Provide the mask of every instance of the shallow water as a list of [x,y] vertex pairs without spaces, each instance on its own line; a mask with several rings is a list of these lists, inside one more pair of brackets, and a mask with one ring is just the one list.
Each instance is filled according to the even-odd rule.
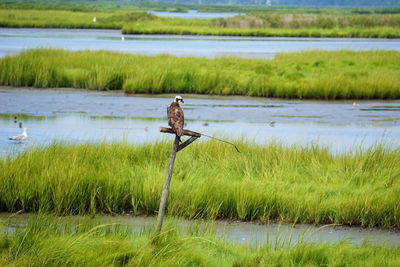
[[198,18],[199,19],[205,19],[224,18],[233,17],[237,15],[244,15],[244,13],[226,12],[199,12],[196,10],[188,10],[188,12],[175,12],[161,11],[147,10],[147,13],[162,17],[174,17],[188,19]]
[[[294,225],[277,223],[262,224],[247,222],[211,221],[193,221],[166,217],[163,224],[164,230],[170,226],[175,226],[184,233],[192,231],[197,231],[201,233],[210,233],[230,243],[242,244],[246,243],[256,247],[267,245],[271,247],[287,247],[301,242],[306,243],[327,243],[348,242],[354,245],[360,245],[364,243],[375,245],[400,246],[400,231],[396,230],[374,228],[370,229],[365,228],[334,225],[317,226],[306,224],[298,224]],[[114,216],[102,215],[94,218],[99,224],[118,224],[130,228],[131,234],[139,234],[148,231],[152,232],[156,221],[156,217],[150,217]],[[29,219],[34,219],[36,215],[32,214],[25,214],[13,215],[10,213],[0,213],[0,221],[5,227],[1,230],[9,234],[13,234],[17,228],[26,226]],[[72,220],[87,219],[89,217],[78,216],[71,216]],[[60,217],[60,225],[65,221],[65,218]]]
[[178,56],[191,56],[211,58],[225,56],[234,56],[254,58],[273,58],[277,52],[295,52],[314,49],[329,50],[340,50],[344,49],[355,50],[400,50],[400,39],[377,39],[323,38],[290,38],[234,37],[202,36],[145,35],[124,35],[125,41],[121,40],[122,35],[120,30],[97,30],[75,29],[30,29],[0,28],[0,57],[15,54],[28,49],[48,47],[60,48],[73,51],[80,50],[108,50],[133,54],[153,55],[166,54]]
[[[294,144],[307,145],[314,143],[330,147],[333,152],[342,152],[371,146],[383,138],[393,149],[400,146],[400,101],[360,101],[356,108],[351,101],[320,101],[282,100],[262,98],[234,97],[215,97],[188,95],[183,95],[185,102],[182,106],[185,113],[186,128],[206,134],[229,139],[243,138],[261,144],[273,140],[288,145]],[[54,140],[77,143],[103,141],[123,141],[139,144],[164,139],[172,140],[173,135],[159,133],[159,127],[167,125],[166,108],[175,96],[169,95],[147,96],[128,96],[120,92],[102,92],[72,89],[52,90],[9,88],[1,87],[0,92],[0,150],[2,154],[12,150],[23,150],[33,144],[41,144],[45,145]],[[15,142],[7,139],[23,132],[18,126],[18,122],[23,122],[23,126],[28,128],[29,139],[22,143]],[[18,120],[13,120],[15,114]]]

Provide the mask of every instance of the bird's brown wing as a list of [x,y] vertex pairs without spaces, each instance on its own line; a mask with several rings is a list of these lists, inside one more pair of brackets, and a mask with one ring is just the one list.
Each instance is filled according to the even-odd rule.
[[183,136],[184,116],[183,110],[182,109],[179,105],[175,105],[171,104],[172,105],[168,106],[167,112],[168,118],[168,123],[176,133],[179,136]]

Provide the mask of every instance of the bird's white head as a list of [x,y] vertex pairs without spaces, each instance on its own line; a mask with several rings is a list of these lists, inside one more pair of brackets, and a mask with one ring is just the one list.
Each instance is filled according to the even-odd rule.
[[184,101],[182,97],[180,96],[176,96],[174,100],[174,102],[179,103],[180,100],[183,104],[184,102]]

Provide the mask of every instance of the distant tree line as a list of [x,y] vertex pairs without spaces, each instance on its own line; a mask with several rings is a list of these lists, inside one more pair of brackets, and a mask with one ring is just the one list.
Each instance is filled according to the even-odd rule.
[[73,4],[78,5],[85,5],[106,6],[110,4],[124,5],[125,4],[134,3],[139,6],[157,6],[165,4],[169,5],[186,4],[191,5],[195,4],[206,5],[219,5],[223,4],[230,5],[242,5],[265,6],[315,6],[319,7],[326,6],[349,6],[358,7],[363,6],[368,7],[400,7],[400,0],[5,0],[0,2],[2,4],[13,4],[17,3],[22,4],[41,4],[46,5],[50,4],[55,5],[69,5]]
[[203,4],[232,4],[255,5],[284,5],[307,6],[400,6],[400,0],[160,0],[158,2],[182,3]]

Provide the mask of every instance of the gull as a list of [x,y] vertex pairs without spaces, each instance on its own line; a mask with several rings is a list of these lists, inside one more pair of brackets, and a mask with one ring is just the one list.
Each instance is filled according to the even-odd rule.
[[125,40],[124,36],[121,36],[121,40],[124,41]]
[[14,136],[8,139],[10,140],[21,141],[27,138],[28,137],[27,132],[28,129],[26,128],[24,128],[22,133],[20,135]]
[[353,106],[356,107],[358,107],[360,105],[358,104],[359,103],[353,102]]

